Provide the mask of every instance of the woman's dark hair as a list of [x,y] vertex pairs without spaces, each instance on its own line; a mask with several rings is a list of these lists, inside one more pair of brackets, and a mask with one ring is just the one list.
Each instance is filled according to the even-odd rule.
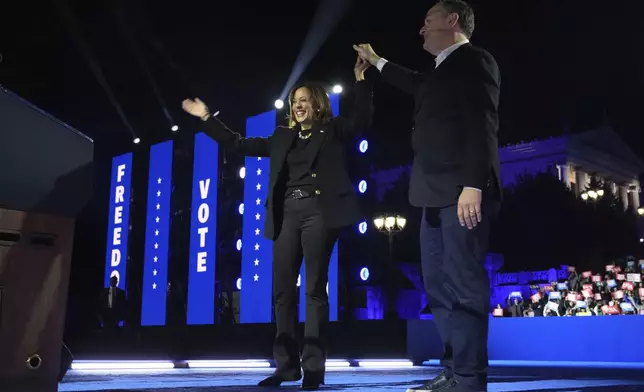
[[323,123],[328,123],[334,116],[332,111],[329,97],[325,89],[322,85],[313,83],[304,83],[298,85],[291,90],[288,96],[289,113],[288,118],[288,125],[290,128],[294,128],[298,125],[293,112],[293,101],[296,91],[301,88],[305,88],[309,90],[311,94],[311,101],[314,111],[314,120]]

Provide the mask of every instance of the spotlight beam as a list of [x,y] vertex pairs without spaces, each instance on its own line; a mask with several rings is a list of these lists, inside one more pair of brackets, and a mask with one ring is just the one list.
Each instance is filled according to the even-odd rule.
[[352,2],[347,0],[328,0],[320,2],[312,21],[310,27],[299,54],[295,62],[291,73],[280,96],[283,100],[290,90],[301,76],[313,58],[318,52],[320,48],[330,35],[332,31],[345,15]]
[[95,77],[103,89],[111,103],[121,119],[123,123],[134,138],[136,136],[132,126],[129,122],[119,102],[111,89],[99,64],[92,52],[88,43],[85,38],[79,25],[66,1],[55,1],[55,7],[69,34],[75,42]]

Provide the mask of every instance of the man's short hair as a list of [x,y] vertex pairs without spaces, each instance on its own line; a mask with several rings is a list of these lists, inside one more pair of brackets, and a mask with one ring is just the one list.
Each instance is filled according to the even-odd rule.
[[462,0],[440,0],[438,4],[439,4],[446,10],[448,14],[455,13],[457,14],[459,18],[458,23],[466,37],[469,38],[471,37],[474,31],[475,25],[475,21],[474,12],[471,6]]

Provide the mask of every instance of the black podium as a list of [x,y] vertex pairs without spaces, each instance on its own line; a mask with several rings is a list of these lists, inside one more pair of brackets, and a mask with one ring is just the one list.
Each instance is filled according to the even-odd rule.
[[69,281],[75,219],[91,196],[93,185],[92,179],[93,143],[91,139],[56,119],[0,86],[0,391],[54,392],[58,390],[57,378],[59,371]]

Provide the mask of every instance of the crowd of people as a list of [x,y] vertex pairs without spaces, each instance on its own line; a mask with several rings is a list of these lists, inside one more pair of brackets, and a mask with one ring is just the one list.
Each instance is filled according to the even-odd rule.
[[508,296],[506,309],[499,304],[493,310],[494,317],[531,317],[623,315],[644,315],[644,287],[641,282],[644,275],[644,261],[627,260],[623,266],[616,264],[606,265],[604,273],[593,273],[589,270],[578,273],[574,267],[569,267],[569,275],[566,281],[542,285],[532,285],[530,298],[524,299],[521,292],[513,292]]

